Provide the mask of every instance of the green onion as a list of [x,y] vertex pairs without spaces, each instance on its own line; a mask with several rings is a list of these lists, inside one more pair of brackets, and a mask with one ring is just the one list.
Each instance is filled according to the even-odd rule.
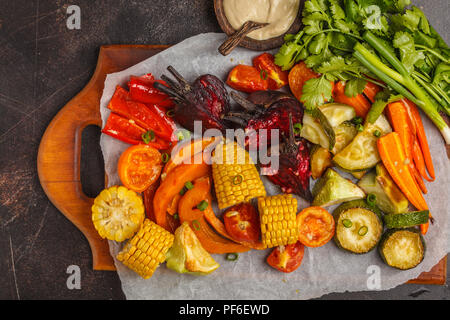
[[207,201],[206,200],[202,200],[197,206],[197,207],[200,211],[204,211],[208,206],[209,205]]
[[172,117],[176,114],[175,113],[174,109],[169,109],[166,113],[166,114],[168,117]]
[[142,139],[145,144],[148,144],[155,139],[155,135],[154,131],[150,130],[142,134]]
[[186,130],[179,130],[176,135],[177,135],[177,137],[178,141],[182,141],[182,140],[190,138],[190,132]]
[[302,124],[301,123],[297,123],[293,125],[294,129],[294,133],[297,135],[299,135],[301,132],[302,128]]
[[197,220],[193,220],[192,223],[193,228],[197,231],[200,230],[201,226],[199,221]]
[[179,194],[182,195],[184,195],[186,193],[187,189],[184,187],[180,190]]
[[363,236],[367,234],[368,230],[368,227],[367,226],[363,226],[359,228],[358,233],[359,236]]
[[353,124],[358,125],[363,123],[363,118],[358,116],[354,117],[351,121]]
[[227,259],[225,260],[232,261],[237,261],[239,257],[238,253],[228,253],[225,258]]
[[241,174],[237,174],[239,175],[234,176],[232,181],[233,183],[233,185],[238,185],[242,183],[243,181],[243,176]]
[[262,69],[261,68],[260,75],[261,79],[266,80],[267,80],[268,76],[268,74],[266,70]]
[[162,156],[162,161],[163,163],[167,163],[169,161],[170,157],[168,153],[163,153]]
[[190,190],[194,188],[194,186],[191,181],[189,181],[184,184],[186,185],[184,185],[187,190]]
[[381,136],[381,132],[379,130],[375,130],[373,133],[374,136],[378,138]]
[[366,200],[369,205],[371,206],[375,206],[377,201],[377,198],[375,194],[373,193],[369,193],[367,196]]
[[178,220],[179,218],[179,216],[176,212],[173,216],[174,219]]
[[343,219],[345,220],[342,220],[342,224],[343,224],[345,228],[351,228],[353,224],[351,220],[347,219]]
[[357,124],[357,125],[356,127],[357,131],[362,132],[364,130],[364,126],[361,124]]

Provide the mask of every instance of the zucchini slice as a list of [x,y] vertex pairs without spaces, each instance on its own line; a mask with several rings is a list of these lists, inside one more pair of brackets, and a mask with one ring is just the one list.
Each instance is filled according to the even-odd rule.
[[311,175],[313,179],[317,179],[321,177],[323,173],[327,168],[332,166],[331,158],[332,156],[329,150],[322,147],[318,145],[314,145],[311,151],[310,161],[311,171]]
[[358,133],[351,143],[348,145],[333,158],[333,162],[342,169],[349,172],[356,171],[364,171],[376,166],[380,159],[377,148],[377,138],[374,134],[375,130],[379,130],[382,136],[390,132],[391,128],[385,117],[382,114],[374,124],[366,123],[363,131]]
[[300,135],[302,137],[314,144],[317,144],[321,146],[326,149],[330,149],[330,143],[329,139],[321,125],[319,120],[315,119],[308,113],[304,113],[302,123],[302,127]]
[[338,247],[344,250],[357,254],[364,254],[374,249],[380,240],[383,230],[383,224],[380,211],[375,207],[371,207],[363,200],[357,200],[345,203],[334,210],[333,214],[336,224],[334,240]]
[[343,149],[354,139],[358,132],[356,127],[353,123],[349,121],[346,121],[334,128],[335,136],[335,143],[334,148],[330,151],[334,154],[338,153]]
[[419,230],[412,228],[407,229],[391,229],[385,232],[378,248],[380,255],[385,263],[394,268],[405,270],[413,268],[420,264],[424,259],[426,248],[425,242]]
[[390,229],[395,228],[407,228],[427,223],[429,219],[429,211],[425,210],[421,211],[410,212],[399,214],[390,214],[384,216],[384,220],[386,227]]

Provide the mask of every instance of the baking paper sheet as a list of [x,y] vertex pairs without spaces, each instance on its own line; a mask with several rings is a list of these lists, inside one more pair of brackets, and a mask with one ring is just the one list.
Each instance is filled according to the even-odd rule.
[[[310,299],[334,292],[377,290],[387,290],[415,278],[424,271],[428,271],[446,255],[450,247],[449,226],[449,204],[450,169],[443,142],[439,132],[426,117],[423,117],[437,175],[435,182],[427,183],[428,193],[425,197],[435,220],[425,237],[427,248],[425,259],[418,267],[407,271],[400,271],[386,266],[381,260],[376,250],[364,255],[356,255],[339,250],[332,241],[320,248],[306,248],[303,262],[300,268],[289,274],[284,274],[271,268],[264,260],[271,250],[255,251],[240,254],[238,261],[232,262],[225,260],[224,255],[213,255],[221,267],[210,275],[201,277],[176,273],[162,265],[157,270],[151,279],[144,280],[115,260],[116,267],[122,283],[122,287],[127,299]],[[171,65],[189,81],[205,73],[211,73],[224,80],[230,69],[239,63],[251,65],[251,59],[259,53],[238,47],[227,57],[220,55],[217,49],[225,39],[225,34],[207,33],[192,37],[124,71],[108,75],[105,84],[100,106],[104,125],[110,112],[106,107],[115,90],[115,85],[126,85],[130,75],[140,75],[151,72],[157,77],[167,73],[166,66]],[[101,135],[101,144],[109,186],[121,183],[117,174],[117,164],[119,156],[129,145],[105,135]],[[122,244],[110,241],[110,250],[113,257],[120,251]],[[265,181],[266,188],[269,194],[279,193],[279,189]],[[299,198],[299,210],[307,205]]]

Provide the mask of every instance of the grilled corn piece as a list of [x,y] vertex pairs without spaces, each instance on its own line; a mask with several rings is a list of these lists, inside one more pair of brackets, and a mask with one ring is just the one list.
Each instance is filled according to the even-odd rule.
[[267,195],[263,184],[256,167],[247,151],[234,142],[221,142],[216,148],[212,160],[212,170],[214,183],[219,209],[223,209],[243,202],[247,202],[254,198]]
[[163,228],[154,223],[148,219],[145,219],[141,228],[138,232],[125,246],[116,258],[129,268],[139,274],[142,278],[147,279],[151,277],[158,266],[165,261],[167,252],[171,247],[174,241],[174,236]]
[[298,229],[296,221],[297,201],[291,194],[281,194],[280,195],[258,198],[258,208],[260,216],[262,241],[268,248],[296,243],[298,239]]
[[145,211],[142,198],[134,192],[122,186],[114,186],[102,191],[96,198],[92,207],[92,220],[95,228],[101,237],[120,242],[130,238],[138,231],[145,217]]

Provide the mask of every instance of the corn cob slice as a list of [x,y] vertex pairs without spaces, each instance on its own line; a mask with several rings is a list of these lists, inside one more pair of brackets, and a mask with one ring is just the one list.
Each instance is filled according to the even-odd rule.
[[95,228],[101,237],[110,240],[121,242],[132,237],[140,228],[145,217],[145,212],[142,199],[137,193],[122,186],[114,186],[102,191],[95,199],[92,208],[92,220]]
[[297,201],[291,194],[280,194],[280,195],[258,198],[258,208],[260,216],[262,241],[268,248],[282,245],[286,245],[296,243],[298,239],[298,229],[296,221]]
[[145,219],[141,228],[138,232],[124,247],[117,256],[117,259],[129,268],[139,274],[142,278],[147,279],[151,277],[158,266],[166,260],[166,254],[174,242],[174,236],[163,228],[154,223],[148,219]]
[[212,170],[214,183],[219,209],[223,209],[243,202],[247,202],[254,198],[267,195],[263,184],[256,167],[247,151],[234,142],[222,142],[216,148],[212,160]]

